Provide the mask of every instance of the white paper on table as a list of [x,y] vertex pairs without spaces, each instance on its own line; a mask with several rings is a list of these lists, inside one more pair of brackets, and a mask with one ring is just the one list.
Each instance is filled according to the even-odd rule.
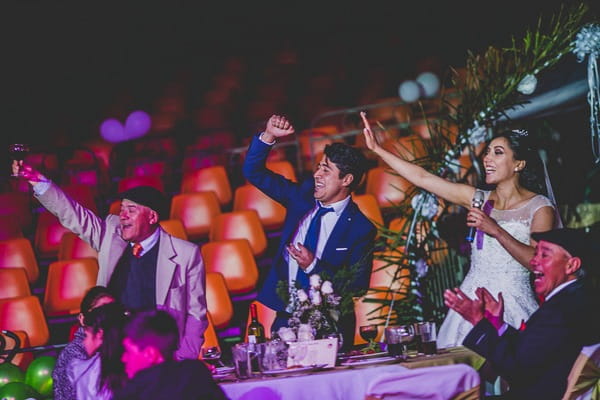
[[[338,346],[337,345],[338,338],[328,338],[324,339],[298,342],[289,342],[287,365],[288,368],[295,366],[304,366],[325,365],[325,368],[335,366]],[[289,357],[292,353],[301,357],[296,358]]]

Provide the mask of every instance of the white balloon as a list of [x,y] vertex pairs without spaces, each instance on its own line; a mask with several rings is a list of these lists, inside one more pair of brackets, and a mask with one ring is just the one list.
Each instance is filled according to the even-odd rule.
[[420,94],[420,89],[418,84],[414,81],[404,81],[399,87],[399,95],[402,100],[406,102],[414,102],[419,98]]
[[440,87],[440,81],[438,77],[434,73],[430,72],[422,72],[416,79],[422,88],[424,93],[424,96],[429,98],[433,97],[437,94]]

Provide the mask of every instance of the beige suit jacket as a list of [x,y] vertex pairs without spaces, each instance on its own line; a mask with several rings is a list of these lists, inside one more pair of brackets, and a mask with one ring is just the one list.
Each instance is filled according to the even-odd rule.
[[[180,333],[180,345],[176,355],[178,359],[188,358],[197,359],[204,339],[203,335],[208,323],[206,312],[205,282],[206,282],[204,265],[198,246],[193,243],[173,237],[159,227],[160,233],[156,280],[156,300],[157,308],[166,310],[176,319]],[[52,213],[57,216],[63,226],[75,233],[98,251],[99,272],[97,280],[98,285],[107,286],[119,259],[128,243],[121,238],[121,230],[118,216],[110,215],[102,219],[69,197],[53,183],[44,193],[36,196],[42,205]]]

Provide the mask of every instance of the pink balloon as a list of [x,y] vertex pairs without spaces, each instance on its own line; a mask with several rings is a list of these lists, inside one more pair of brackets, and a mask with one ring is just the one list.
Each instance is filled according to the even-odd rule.
[[102,122],[100,126],[100,134],[102,138],[109,142],[114,143],[118,143],[127,140],[123,126],[118,120],[113,118],[109,118]]
[[143,111],[139,110],[137,111],[133,111],[127,118],[125,122],[125,133],[128,138],[132,139],[140,137],[146,134],[150,130],[151,126],[151,119],[149,115]]

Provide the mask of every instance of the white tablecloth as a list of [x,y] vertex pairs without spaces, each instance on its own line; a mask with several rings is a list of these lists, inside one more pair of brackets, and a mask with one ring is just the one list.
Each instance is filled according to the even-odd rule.
[[360,368],[323,371],[306,375],[302,375],[243,381],[232,383],[222,383],[221,386],[230,400],[308,400],[320,399],[337,400],[364,400],[368,383],[375,377],[384,373],[406,370],[402,365],[391,365],[373,366]]

